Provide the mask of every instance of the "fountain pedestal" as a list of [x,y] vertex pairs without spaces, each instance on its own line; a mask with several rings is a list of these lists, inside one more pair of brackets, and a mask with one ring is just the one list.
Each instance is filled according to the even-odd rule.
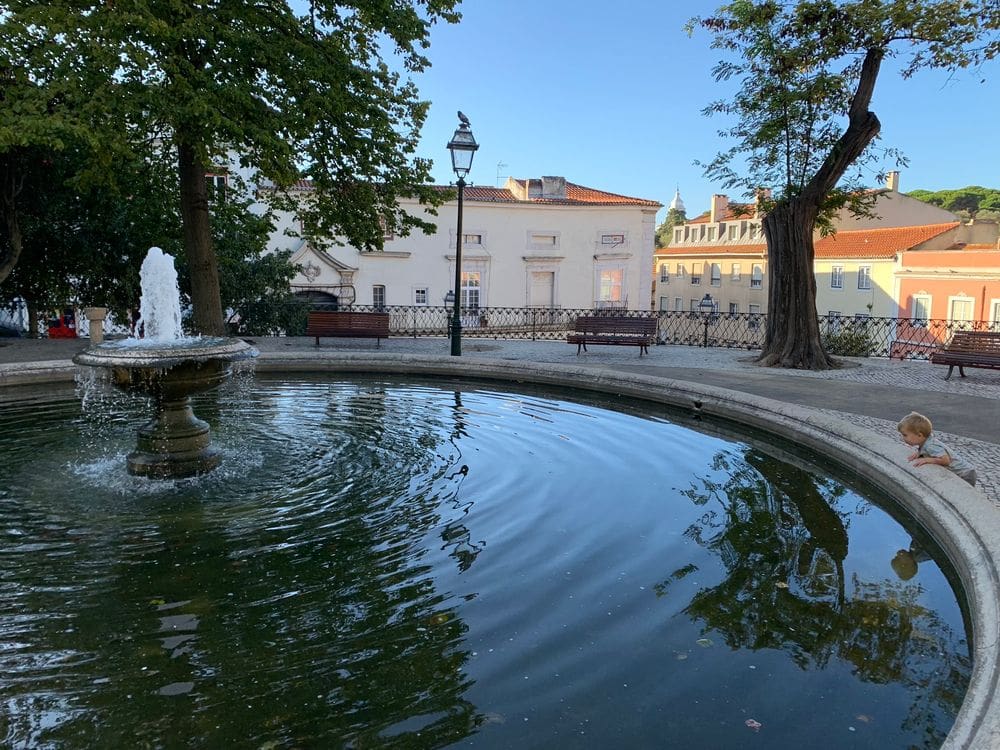
[[182,478],[209,472],[221,462],[221,454],[211,446],[210,425],[194,416],[190,395],[217,387],[232,375],[232,362],[257,356],[257,350],[241,339],[181,339],[173,344],[145,346],[140,342],[113,342],[90,348],[74,358],[75,363],[109,369],[114,385],[125,391],[145,393],[153,399],[155,406],[154,418],[139,429],[136,449],[127,458],[127,468],[130,474],[155,478]]

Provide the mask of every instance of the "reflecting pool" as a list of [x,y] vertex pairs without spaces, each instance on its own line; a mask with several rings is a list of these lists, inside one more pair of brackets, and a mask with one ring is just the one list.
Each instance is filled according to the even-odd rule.
[[103,409],[83,409],[71,389],[0,391],[0,744],[16,748],[173,747],[459,747],[932,748],[941,743],[958,711],[971,670],[963,617],[940,552],[872,488],[815,470],[817,459],[663,408],[606,397],[500,385],[376,378],[279,380],[257,377],[195,399],[198,415],[210,422],[224,462],[212,475],[163,482],[129,476],[122,461],[147,410],[137,398],[102,391]]

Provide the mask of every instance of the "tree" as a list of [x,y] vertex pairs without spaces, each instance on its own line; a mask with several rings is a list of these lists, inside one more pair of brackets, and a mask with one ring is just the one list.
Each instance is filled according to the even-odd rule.
[[974,219],[984,214],[993,217],[1000,209],[1000,190],[976,186],[969,186],[961,189],[932,191],[924,190],[915,190],[909,193],[910,196],[925,202],[940,206],[963,217]]
[[668,246],[672,240],[674,227],[683,224],[686,220],[686,215],[684,211],[673,208],[670,208],[663,222],[656,228],[655,243],[656,248],[664,248]]
[[[22,194],[31,198],[17,208],[17,220],[23,248],[0,293],[0,302],[7,303],[18,297],[29,306],[30,331],[35,332],[38,313],[68,304],[108,306],[120,320],[126,320],[125,311],[139,303],[138,269],[147,248],[154,244],[169,249],[178,247],[179,233],[169,183],[152,163],[120,161],[116,172],[123,181],[142,189],[122,194],[105,184],[83,185],[78,178],[86,170],[89,160],[85,145],[67,143],[58,151],[23,150],[27,157],[22,178]],[[13,256],[10,236],[0,236],[0,255]]]
[[59,0],[38,4],[19,0],[9,4],[8,16],[22,31],[20,43],[41,46],[55,61],[80,60],[80,66],[61,65],[69,86],[88,90],[128,124],[124,131],[101,132],[108,149],[122,145],[124,135],[134,150],[153,158],[171,156],[176,170],[185,253],[189,264],[195,329],[205,334],[224,335],[218,263],[213,245],[206,174],[235,160],[252,185],[273,184],[287,206],[293,202],[286,190],[305,177],[315,186],[310,203],[299,212],[308,233],[318,237],[341,236],[360,248],[380,248],[386,225],[397,234],[432,225],[399,211],[396,198],[409,194],[433,207],[442,201],[428,184],[430,162],[413,156],[427,108],[409,78],[391,68],[382,55],[394,54],[405,74],[421,71],[430,62],[421,52],[428,44],[430,26],[439,20],[457,22],[456,0],[406,0],[402,2],[309,0],[306,15],[297,15],[288,1],[266,0],[254,3],[213,0],[199,2]]
[[[727,117],[734,123],[719,134],[736,142],[705,165],[705,175],[758,200],[766,214],[762,226],[768,247],[769,285],[767,326],[764,347],[758,361],[765,366],[826,370],[837,365],[822,348],[815,304],[814,231],[830,232],[833,215],[846,206],[855,213],[870,214],[877,194],[863,189],[862,168],[876,159],[874,145],[881,123],[869,106],[884,62],[905,52],[904,77],[927,67],[966,68],[997,55],[1000,6],[993,0],[919,0],[883,2],[868,0],[733,0],[711,17],[692,19],[688,29],[706,29],[713,37],[712,45],[734,59],[722,60],[713,71],[717,81],[738,80],[739,88],[732,98],[710,104],[705,113]],[[761,198],[760,186],[773,187],[774,198]]]

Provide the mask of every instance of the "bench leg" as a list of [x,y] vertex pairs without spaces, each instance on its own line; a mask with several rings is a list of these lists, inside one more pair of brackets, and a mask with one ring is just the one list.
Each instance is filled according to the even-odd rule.
[[318,347],[319,347],[320,344],[319,339],[321,337],[317,336],[315,338],[315,346]]
[[577,357],[580,353],[582,348],[582,344],[580,343],[578,343]]
[[377,338],[377,348],[381,348],[380,347],[381,338]]
[[958,365],[959,369],[960,377],[966,377],[965,373],[964,372],[964,366],[962,365]]

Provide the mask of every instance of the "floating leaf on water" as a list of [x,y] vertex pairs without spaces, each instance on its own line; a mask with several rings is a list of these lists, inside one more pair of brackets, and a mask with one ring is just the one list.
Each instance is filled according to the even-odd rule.
[[162,599],[156,598],[158,599],[153,599],[150,601],[150,605],[155,606],[160,606],[166,603],[164,599]]
[[747,727],[755,732],[760,730],[762,726],[761,723],[752,718],[747,718],[744,723]]
[[700,638],[695,642],[700,646],[704,648],[708,648],[714,645],[713,641],[709,638]]
[[874,718],[869,715],[864,714],[860,714],[856,716],[857,720],[867,724],[872,722]]
[[780,581],[775,584],[776,588],[783,589],[788,589],[789,587],[788,583],[783,581]]

